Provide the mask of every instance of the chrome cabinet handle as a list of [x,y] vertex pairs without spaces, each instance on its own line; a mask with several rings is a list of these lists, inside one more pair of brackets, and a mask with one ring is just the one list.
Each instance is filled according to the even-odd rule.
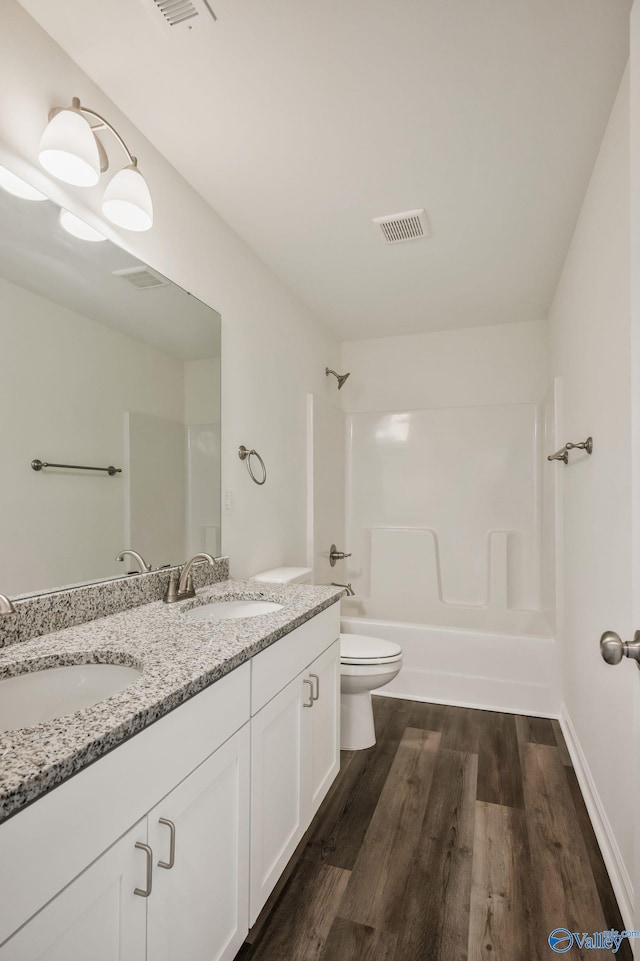
[[310,699],[308,703],[306,702],[303,703],[303,707],[313,707],[314,701],[314,693],[313,695],[314,689],[313,683],[309,678],[303,679],[303,684],[308,684],[310,689]]
[[135,842],[135,848],[145,851],[146,855],[146,889],[136,888],[134,890],[134,894],[147,898],[152,893],[152,863],[153,853],[150,846],[141,842]]
[[169,861],[167,862],[160,860],[157,862],[159,867],[169,870],[173,868],[175,861],[175,841],[176,831],[174,822],[168,819],[160,818],[158,823],[169,827],[170,831],[170,842]]
[[625,657],[635,660],[640,670],[640,629],[634,633],[634,640],[630,642],[624,642],[617,633],[610,631],[603,633],[600,640],[600,650],[603,658],[609,665],[616,665],[620,663],[623,657]]
[[318,701],[320,694],[320,689],[319,676],[314,673],[310,673],[309,677],[316,680],[316,684],[315,695],[312,695],[314,701]]

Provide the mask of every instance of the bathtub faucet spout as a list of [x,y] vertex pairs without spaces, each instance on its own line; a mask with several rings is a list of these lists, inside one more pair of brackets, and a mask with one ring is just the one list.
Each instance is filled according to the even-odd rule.
[[345,584],[339,584],[335,582],[331,582],[331,586],[334,586],[344,588],[346,591],[348,596],[355,596],[355,592],[352,587],[351,583]]

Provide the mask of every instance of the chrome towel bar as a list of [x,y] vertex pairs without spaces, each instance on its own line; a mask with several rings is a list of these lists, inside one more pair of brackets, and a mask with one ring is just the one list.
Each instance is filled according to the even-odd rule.
[[55,463],[43,462],[37,458],[31,461],[31,466],[34,471],[40,471],[44,468],[49,468],[47,467],[77,470],[102,471],[107,473],[112,476],[123,471],[111,465],[107,467],[94,467],[78,465],[59,464]]
[[574,443],[568,442],[562,449],[547,457],[548,461],[560,460],[566,465],[568,464],[569,454],[569,450],[585,450],[590,455],[593,451],[593,440],[590,435],[584,442]]

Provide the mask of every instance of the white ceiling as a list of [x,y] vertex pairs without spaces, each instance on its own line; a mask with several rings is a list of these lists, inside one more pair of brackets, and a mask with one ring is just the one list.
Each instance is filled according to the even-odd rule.
[[[310,0],[210,0],[219,21],[186,34],[157,29],[149,13],[150,0],[21,0],[23,5],[181,173],[303,301],[345,340],[546,317],[627,56],[629,0]],[[371,218],[421,207],[427,209],[433,238],[386,246]]]

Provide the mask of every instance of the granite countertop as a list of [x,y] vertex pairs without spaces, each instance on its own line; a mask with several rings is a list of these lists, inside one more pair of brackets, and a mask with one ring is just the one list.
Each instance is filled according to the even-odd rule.
[[[77,712],[31,727],[0,733],[0,823],[47,792],[340,599],[344,591],[332,587],[299,585],[259,585],[254,581],[225,580],[198,591],[196,598],[170,605],[157,601],[14,645],[0,650],[0,680],[30,671],[73,664],[108,663],[127,665],[141,669],[141,676],[121,692]],[[212,601],[252,598],[281,603],[283,610],[250,618],[216,621],[200,621],[183,618],[183,612]]]

